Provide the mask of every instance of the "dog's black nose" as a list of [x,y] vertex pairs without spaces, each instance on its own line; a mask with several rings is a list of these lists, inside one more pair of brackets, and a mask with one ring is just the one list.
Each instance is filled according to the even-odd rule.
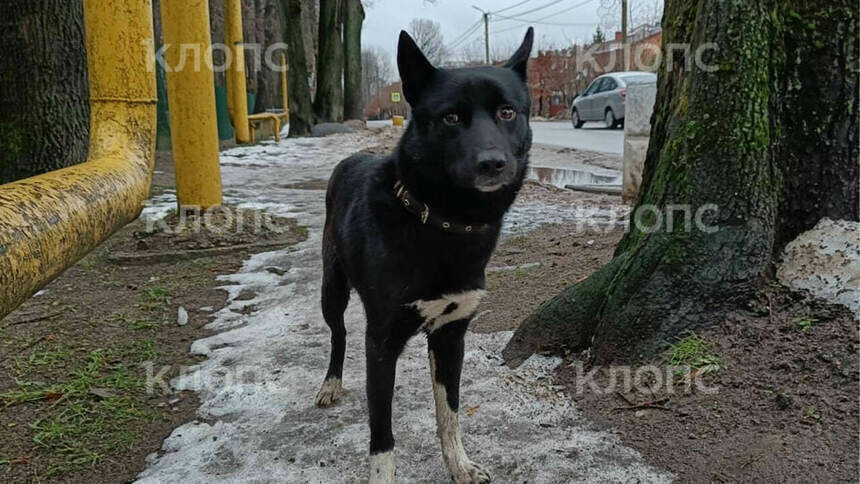
[[477,166],[478,172],[480,175],[493,176],[500,174],[505,168],[507,163],[503,154],[497,151],[488,151],[478,155]]

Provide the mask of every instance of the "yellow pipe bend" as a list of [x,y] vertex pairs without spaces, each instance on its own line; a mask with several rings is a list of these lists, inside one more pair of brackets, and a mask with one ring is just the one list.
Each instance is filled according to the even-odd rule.
[[154,157],[156,120],[152,9],[150,0],[84,0],[91,112],[89,157],[85,163],[0,186],[0,319],[96,247],[116,231],[138,216],[148,196]]

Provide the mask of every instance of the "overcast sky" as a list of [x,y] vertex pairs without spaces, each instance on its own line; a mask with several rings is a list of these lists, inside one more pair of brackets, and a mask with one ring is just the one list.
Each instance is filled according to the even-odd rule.
[[[505,11],[501,15],[558,24],[577,24],[573,25],[547,25],[535,23],[536,45],[533,53],[540,49],[569,46],[573,41],[581,42],[585,39],[590,39],[597,25],[601,23],[601,14],[615,3],[621,4],[616,0],[437,0],[435,4],[421,0],[372,0],[372,4],[366,8],[366,16],[362,36],[363,46],[375,46],[390,52],[393,62],[399,31],[407,29],[412,18],[427,18],[440,22],[446,45],[450,43],[481,19],[481,14],[472,5],[494,12],[521,3],[523,4]],[[493,51],[501,48],[503,52],[511,52],[519,45],[529,24],[491,16],[490,29],[490,44]],[[484,29],[482,24],[463,43],[453,49],[455,58],[461,58],[463,48],[468,45],[483,54]]]

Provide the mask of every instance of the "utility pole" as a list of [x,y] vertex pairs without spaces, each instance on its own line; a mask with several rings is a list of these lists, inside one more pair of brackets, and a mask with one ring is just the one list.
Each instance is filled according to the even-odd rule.
[[490,11],[485,11],[478,7],[473,5],[473,8],[477,10],[482,13],[484,23],[485,37],[485,60],[486,64],[490,65],[489,42],[489,32],[488,28]]
[[622,44],[623,66],[624,71],[629,71],[629,50],[627,34],[628,36],[628,0],[621,0],[622,8],[621,24],[622,34]]

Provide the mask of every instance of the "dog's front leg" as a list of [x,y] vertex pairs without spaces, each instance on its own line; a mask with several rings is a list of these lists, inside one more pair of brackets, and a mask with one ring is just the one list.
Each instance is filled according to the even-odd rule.
[[490,474],[467,457],[462,441],[458,417],[460,378],[464,353],[464,338],[469,319],[449,323],[430,334],[428,338],[429,355],[437,424],[437,434],[440,440],[444,461],[456,484],[481,484],[490,482]]
[[371,442],[370,440],[370,461],[369,484],[393,484],[395,480],[394,442],[391,423],[393,390],[396,370],[397,352],[367,336],[366,341],[367,379],[367,396],[369,411]]

